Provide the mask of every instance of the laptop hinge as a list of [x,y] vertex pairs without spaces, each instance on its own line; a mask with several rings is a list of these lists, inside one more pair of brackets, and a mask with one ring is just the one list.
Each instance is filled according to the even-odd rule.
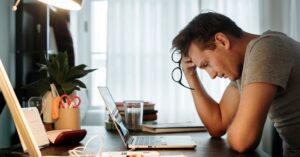
[[133,144],[134,136],[133,138],[132,136],[128,138],[127,143],[128,144]]

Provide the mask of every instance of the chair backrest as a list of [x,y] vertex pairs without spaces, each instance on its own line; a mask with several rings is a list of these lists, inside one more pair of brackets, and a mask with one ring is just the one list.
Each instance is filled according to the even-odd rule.
[[276,129],[273,125],[272,134],[272,156],[275,157],[283,157],[282,139],[280,137],[277,131],[276,130]]

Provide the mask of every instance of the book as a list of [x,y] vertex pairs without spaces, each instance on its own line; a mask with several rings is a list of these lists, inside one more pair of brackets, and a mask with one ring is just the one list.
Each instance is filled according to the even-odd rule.
[[206,129],[203,124],[199,123],[183,122],[185,123],[167,123],[149,124],[144,124],[142,127],[142,131],[146,132],[155,133],[163,133],[180,132],[185,132],[202,131],[206,131]]
[[159,111],[157,110],[143,110],[143,115],[151,114],[155,114]]
[[73,143],[77,143],[79,142],[86,136],[87,132],[85,129],[74,130],[70,129],[62,129],[60,130],[55,130],[47,131],[47,136],[49,140],[52,144],[62,144]]
[[143,115],[143,121],[152,121],[157,120],[157,114],[145,114],[147,115]]
[[[111,131],[116,130],[114,123],[111,121],[105,121],[105,129]],[[157,124],[157,122],[155,121],[143,121],[143,124]]]
[[[143,121],[150,121],[157,120],[158,116],[157,118],[157,114],[145,114],[147,115],[143,115]],[[125,114],[121,114],[121,118],[125,121]],[[106,118],[109,119],[105,121],[108,122],[112,121],[112,118],[110,117]]]
[[63,129],[61,130],[55,130],[47,131],[47,136],[49,140],[51,143],[55,143],[55,140],[59,135],[60,134],[65,131],[71,131],[71,129]]
[[[155,108],[155,104],[151,102],[144,102],[143,110],[145,111],[146,110],[154,110]],[[124,103],[122,102],[116,102],[116,105],[119,112],[122,111],[124,111]]]

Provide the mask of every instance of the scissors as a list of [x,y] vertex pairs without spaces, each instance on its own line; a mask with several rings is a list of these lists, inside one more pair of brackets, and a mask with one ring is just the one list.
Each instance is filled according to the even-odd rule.
[[60,107],[65,108],[78,108],[80,106],[81,102],[81,101],[80,97],[76,96],[74,96],[70,97],[69,95],[65,94],[63,94],[60,98]]

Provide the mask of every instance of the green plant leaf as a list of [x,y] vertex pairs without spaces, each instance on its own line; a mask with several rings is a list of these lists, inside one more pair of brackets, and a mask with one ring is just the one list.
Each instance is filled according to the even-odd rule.
[[43,78],[45,79],[41,79],[28,84],[22,87],[22,88],[27,89],[33,90],[38,92],[38,94],[39,92],[41,96],[49,90],[50,90],[50,84],[47,78]]
[[78,80],[74,80],[73,82],[72,80],[73,85],[78,86],[81,88],[86,88],[86,86],[82,81]]
[[80,90],[80,88],[86,88],[86,85],[81,81],[78,79],[97,69],[84,69],[88,66],[81,64],[76,66],[70,67],[68,60],[68,56],[67,51],[63,53],[53,54],[49,55],[48,59],[46,59],[46,64],[37,63],[40,72],[47,72],[47,78],[28,85],[27,86],[33,87],[36,89],[41,89],[41,92],[45,92],[50,89],[50,83],[54,83],[60,95],[61,94],[70,94],[75,90]]
[[77,79],[83,77],[89,73],[97,69],[87,69],[89,70],[80,69],[84,66],[76,66],[72,68],[71,68],[68,74],[67,80],[72,79]]

